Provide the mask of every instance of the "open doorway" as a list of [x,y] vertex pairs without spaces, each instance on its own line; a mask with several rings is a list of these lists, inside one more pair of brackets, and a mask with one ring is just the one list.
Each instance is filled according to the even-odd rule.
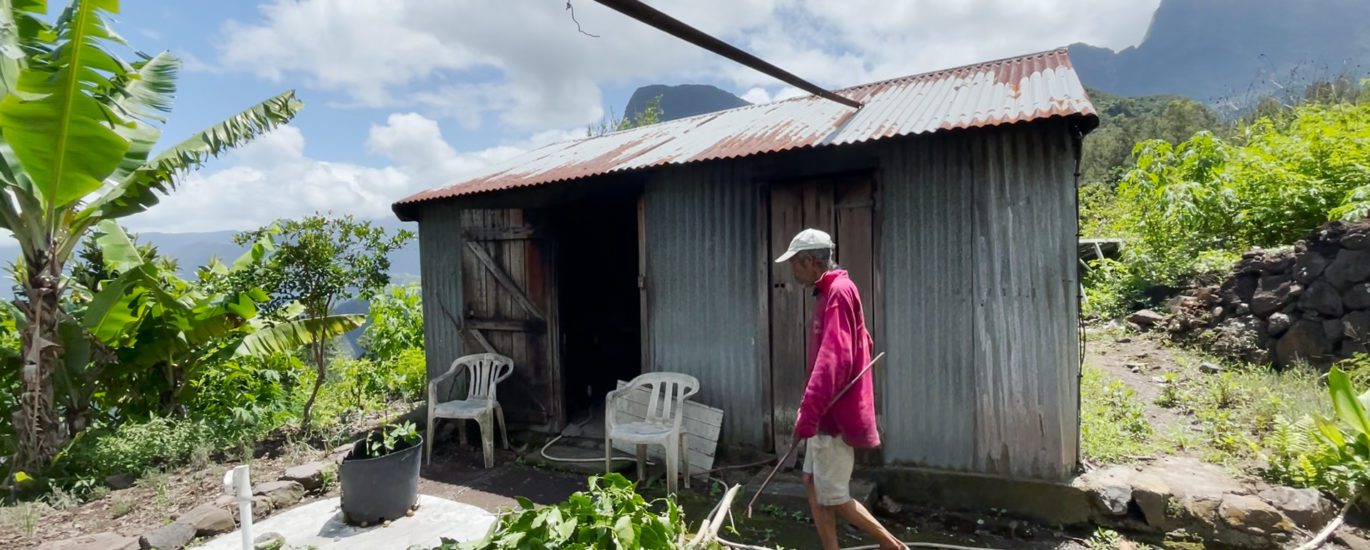
[[616,387],[616,380],[630,380],[641,372],[641,338],[638,249],[637,188],[614,187],[594,191],[556,208],[555,231],[558,244],[559,324],[563,339],[561,343],[562,386],[568,425],[581,425],[587,434],[602,431],[604,396]]

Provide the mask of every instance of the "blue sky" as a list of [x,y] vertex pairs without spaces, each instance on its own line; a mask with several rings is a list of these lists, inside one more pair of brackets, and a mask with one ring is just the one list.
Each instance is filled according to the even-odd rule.
[[[284,89],[295,89],[307,105],[296,121],[194,174],[160,206],[127,221],[134,230],[183,232],[251,228],[278,218],[329,210],[373,218],[389,216],[389,203],[417,191],[474,176],[489,165],[545,143],[579,137],[610,108],[620,111],[634,88],[644,84],[711,83],[756,103],[793,96],[799,92],[633,21],[588,0],[573,0],[579,22],[599,39],[577,34],[561,0],[261,0],[125,0],[114,27],[137,49],[148,52],[170,50],[185,60],[177,101],[166,128],[166,140],[177,139]],[[649,0],[650,4],[823,86],[840,87],[1083,42],[1119,49],[1139,42],[1159,0],[843,0]]]

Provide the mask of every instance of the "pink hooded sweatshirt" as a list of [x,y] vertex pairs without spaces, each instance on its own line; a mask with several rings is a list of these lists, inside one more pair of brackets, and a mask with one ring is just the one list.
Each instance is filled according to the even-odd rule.
[[872,373],[868,372],[824,415],[823,410],[842,389],[863,370],[870,360],[873,342],[865,326],[862,306],[857,288],[844,270],[832,270],[822,276],[816,284],[817,295],[808,347],[808,360],[812,366],[794,430],[796,438],[809,438],[819,433],[840,437],[853,448],[865,449],[879,447],[880,440],[875,420]]

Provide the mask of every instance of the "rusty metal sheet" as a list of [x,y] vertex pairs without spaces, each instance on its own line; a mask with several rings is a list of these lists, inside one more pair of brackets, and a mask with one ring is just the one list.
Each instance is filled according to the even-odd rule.
[[992,126],[1074,115],[1093,117],[1097,114],[1072,66],[1066,50],[1062,49],[851,87],[836,92],[864,103],[860,111],[812,96],[712,113],[599,136],[549,145],[504,162],[482,176],[418,193],[394,204],[398,207],[430,200],[574,180],[611,173],[763,154],[802,148],[844,145],[938,131]]

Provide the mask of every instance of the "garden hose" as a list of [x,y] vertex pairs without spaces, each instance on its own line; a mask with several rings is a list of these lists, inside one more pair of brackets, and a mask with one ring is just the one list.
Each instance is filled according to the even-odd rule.
[[[553,457],[547,454],[547,449],[564,437],[564,433],[559,435],[548,441],[542,448],[540,452],[541,457],[548,461],[570,463],[579,463],[604,462],[605,458],[563,458]],[[612,457],[610,461],[625,461],[636,462],[636,457]],[[575,424],[577,426],[583,426],[588,423],[590,419],[587,419]],[[654,462],[649,460],[645,462],[646,465],[655,466]]]
[[[945,550],[998,550],[991,547],[972,547],[938,543],[904,541],[900,541],[906,548],[931,548]],[[730,541],[721,537],[715,536],[715,540],[723,546],[739,550],[775,550],[769,547],[750,545]],[[881,546],[877,544],[858,546],[840,548],[840,550],[878,550]],[[726,490],[727,486],[726,482],[718,478],[710,476],[709,480],[719,484]],[[728,515],[731,517],[731,510]]]

